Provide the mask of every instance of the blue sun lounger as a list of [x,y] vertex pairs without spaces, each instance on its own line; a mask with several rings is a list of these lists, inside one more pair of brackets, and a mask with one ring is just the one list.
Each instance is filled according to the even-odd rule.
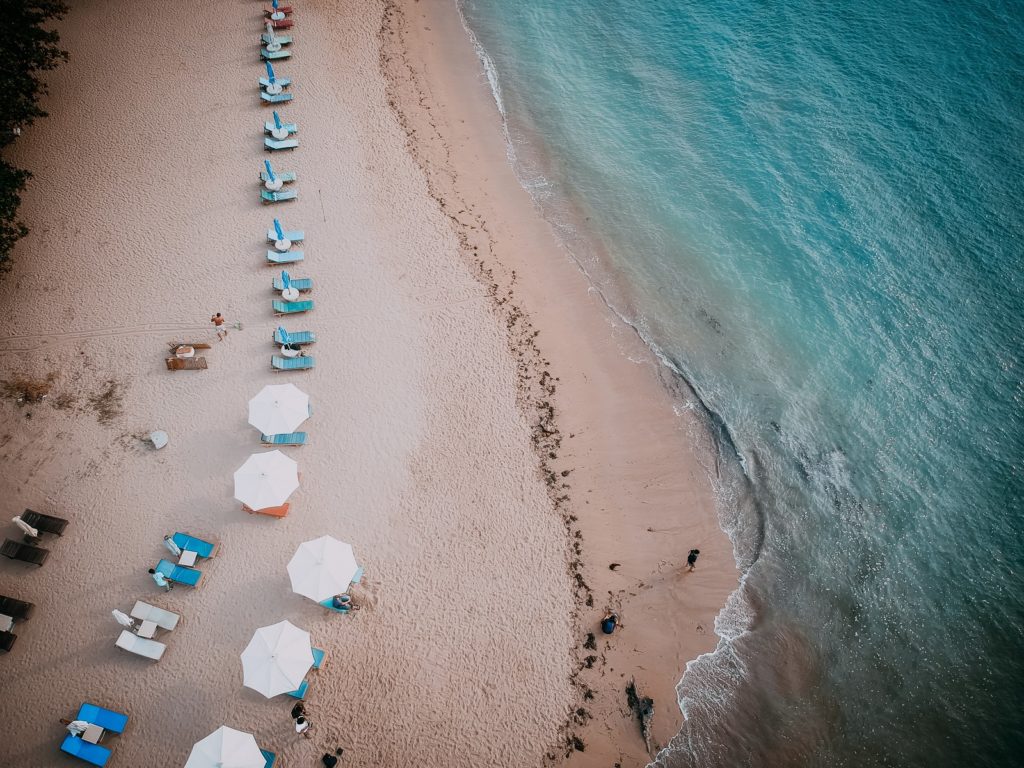
[[[292,242],[302,242],[304,239],[304,231],[300,230],[292,231],[283,230],[284,238]],[[275,229],[269,229],[267,235],[267,240],[270,242],[277,242],[277,235]]]
[[297,191],[293,190],[284,190],[277,192],[272,192],[265,189],[261,189],[261,198],[264,203],[274,203],[297,199]]
[[287,696],[288,695],[292,697],[300,700],[304,699],[308,689],[308,681],[304,680],[303,681],[299,688],[294,691],[288,692]]
[[315,367],[315,361],[313,357],[306,356],[291,358],[287,358],[276,355],[272,357],[272,367],[275,371],[298,370],[308,370]]
[[261,47],[260,52],[260,58],[264,61],[271,60],[286,59],[291,57],[291,51],[282,48],[282,49],[275,51],[270,51],[265,47]]
[[260,93],[261,100],[270,103],[276,104],[289,102],[294,98],[292,93],[287,92],[283,92],[279,94],[270,94],[265,91],[261,90]]
[[[291,79],[286,77],[276,78],[275,82],[283,88],[286,88],[291,85]],[[269,88],[271,85],[269,78],[263,77],[259,77],[259,85],[263,88]]]
[[264,138],[264,151],[278,151],[293,150],[298,147],[299,141],[295,139],[276,140],[268,137]]
[[[293,170],[288,172],[277,172],[273,175],[284,183],[291,183],[297,181],[297,175]],[[266,170],[260,171],[260,178],[261,182],[266,182],[270,180],[270,177]]]
[[268,44],[275,40],[283,46],[290,45],[293,41],[292,35],[271,35],[265,32],[261,34],[260,39],[263,44]]
[[261,752],[265,760],[265,768],[272,768],[276,760],[276,754],[267,750],[260,749]]
[[98,726],[113,733],[119,734],[123,732],[128,722],[128,715],[120,713],[89,703],[83,703],[80,708],[75,719],[82,720]]
[[314,306],[313,300],[290,302],[275,300],[272,303],[274,314],[278,316],[288,314],[302,313],[312,310]]
[[274,250],[267,250],[267,263],[272,265],[287,264],[297,262],[304,260],[304,251],[291,251],[282,253]]
[[64,752],[96,766],[105,766],[112,753],[109,749],[103,746],[89,742],[78,736],[67,734],[59,749]]
[[270,446],[301,446],[306,444],[307,438],[307,433],[303,432],[295,432],[293,433],[269,435],[261,433],[261,443]]
[[[299,345],[314,344],[316,340],[315,333],[311,331],[300,331],[298,332],[287,332],[288,343]],[[276,344],[283,344],[284,340],[281,336],[279,330],[275,329],[273,339]]]
[[215,557],[219,549],[219,543],[209,542],[182,532],[176,532],[172,537],[173,541],[177,544],[180,549],[196,552],[199,557],[206,558],[210,558]]
[[197,587],[201,581],[203,576],[203,572],[195,569],[177,565],[166,560],[161,559],[157,565],[155,570],[163,574],[167,579],[193,587]]
[[[311,278],[292,278],[290,281],[290,286],[301,292],[307,292],[312,290],[313,286],[313,282]],[[275,291],[280,291],[284,290],[284,285],[282,280],[279,276],[273,278],[272,284]]]
[[[289,135],[296,134],[298,131],[297,124],[293,123],[282,123],[280,128],[284,129]],[[273,120],[265,123],[264,126],[265,133],[270,134],[277,128]],[[276,239],[276,232],[275,236],[270,239]]]
[[318,670],[322,668],[326,657],[326,651],[316,648],[311,648],[314,660],[313,663],[313,668]]

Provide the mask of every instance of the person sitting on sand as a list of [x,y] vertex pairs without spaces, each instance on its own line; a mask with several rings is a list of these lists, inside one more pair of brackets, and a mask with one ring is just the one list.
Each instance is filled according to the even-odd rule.
[[695,564],[700,553],[700,549],[693,549],[689,551],[687,559],[687,571],[692,572],[695,568]]
[[154,581],[157,585],[165,589],[165,591],[170,591],[173,585],[167,580],[163,573],[156,571],[153,567],[147,571],[151,574]]
[[354,609],[351,596],[347,594],[341,594],[339,595],[335,595],[332,599],[332,604],[335,608],[346,611]]
[[616,627],[622,627],[618,615],[609,609],[601,621],[601,626],[603,634],[612,634]]
[[79,720],[70,721],[62,718],[60,722],[65,725],[68,732],[75,736],[81,736],[90,725],[87,721]]

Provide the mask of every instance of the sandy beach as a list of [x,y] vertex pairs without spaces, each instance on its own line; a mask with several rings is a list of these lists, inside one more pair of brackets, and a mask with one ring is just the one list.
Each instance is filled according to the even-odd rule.
[[[191,745],[223,724],[250,732],[286,766],[314,764],[321,753],[342,745],[346,766],[435,765],[645,764],[650,756],[624,692],[629,679],[656,704],[651,747],[664,745],[682,724],[674,689],[687,661],[715,647],[714,618],[737,581],[731,548],[718,523],[711,483],[715,457],[677,382],[669,381],[633,332],[616,321],[534,208],[508,165],[498,113],[454,4],[440,1],[295,4],[294,55],[277,70],[294,80],[295,100],[279,111],[299,127],[297,151],[271,157],[276,169],[296,171],[299,200],[270,207],[259,204],[263,124],[271,112],[258,101],[260,4],[238,0],[216,6],[188,1],[173,4],[76,2],[59,29],[72,60],[50,76],[49,116],[24,133],[10,159],[34,173],[21,213],[31,230],[0,283],[0,381],[52,379],[50,395],[40,404],[0,400],[0,480],[9,519],[27,507],[71,519],[66,535],[42,541],[52,553],[43,567],[0,561],[0,593],[36,603],[11,653],[1,658],[0,765],[66,766],[59,721],[87,700],[130,714],[127,732],[110,742],[113,766],[185,764]],[[245,515],[232,497],[231,474],[259,447],[258,432],[246,424],[246,402],[266,384],[288,381],[310,393],[309,445],[285,450],[298,461],[303,481],[284,520]],[[255,629],[285,618],[308,631],[329,660],[309,677],[314,739],[294,735],[286,695],[268,699],[242,686],[240,654]],[[285,321],[287,329],[316,331],[313,372],[272,373],[272,268],[265,265],[265,233],[274,216],[306,233],[305,261],[289,271],[314,280],[314,311]],[[291,592],[285,566],[299,543],[325,533],[351,543],[367,575],[356,593],[364,608],[352,616],[338,616]],[[146,571],[163,556],[162,536],[175,530],[218,538],[222,546],[198,589],[159,593]],[[118,650],[111,609],[127,610],[140,598],[183,615],[157,665]],[[172,341],[210,341],[207,371],[169,373],[163,360]],[[597,625],[608,605],[619,611],[624,627],[608,638]],[[138,438],[153,429],[167,430],[171,444],[157,452]],[[223,344],[207,320],[217,310],[230,321]],[[702,552],[696,572],[682,574],[687,550]]]

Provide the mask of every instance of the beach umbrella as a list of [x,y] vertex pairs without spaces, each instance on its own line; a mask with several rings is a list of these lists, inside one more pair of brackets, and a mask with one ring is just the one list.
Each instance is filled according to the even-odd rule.
[[267,385],[254,397],[249,401],[248,422],[265,434],[278,434],[294,432],[309,416],[309,396],[292,383],[276,385]]
[[299,485],[298,478],[297,463],[277,449],[269,452],[254,454],[234,473],[234,495],[236,499],[250,508],[255,510],[278,506],[284,503]]
[[291,288],[290,276],[287,271],[282,271],[281,275],[282,277],[282,282],[284,290],[287,291]]
[[120,625],[133,630],[135,625],[131,617],[117,609],[111,610],[114,618]]
[[265,89],[268,94],[275,95],[282,93],[283,90],[283,86],[277,82],[275,74],[271,64],[268,60],[265,64],[267,73],[267,77],[269,84]]
[[287,346],[289,343],[289,338],[288,334],[286,330],[283,326],[278,326],[277,330],[279,335],[281,344]]
[[285,238],[283,228],[279,220],[275,218],[273,221],[274,230],[278,241],[282,241],[286,239]]
[[25,535],[36,538],[39,538],[39,531],[22,520],[19,515],[11,519],[15,524]]
[[194,745],[184,768],[265,768],[266,761],[253,735],[221,725],[217,730]]
[[270,697],[297,690],[314,662],[309,633],[284,620],[274,625],[258,629],[241,656],[243,665],[244,685]]
[[301,544],[287,566],[293,591],[318,602],[347,591],[358,568],[351,545],[325,535],[317,539],[305,542]]
[[289,250],[292,244],[285,236],[283,228],[277,218],[273,220],[276,239],[274,245],[275,249],[280,252],[285,252]]
[[283,181],[274,173],[271,164],[267,159],[264,163],[266,171],[266,178],[264,185],[268,190],[277,191],[281,189],[283,185]]

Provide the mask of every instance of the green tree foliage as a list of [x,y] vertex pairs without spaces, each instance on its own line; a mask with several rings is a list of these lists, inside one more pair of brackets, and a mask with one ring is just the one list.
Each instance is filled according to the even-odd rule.
[[[63,0],[0,0],[0,17],[4,33],[0,37],[0,153],[12,143],[24,128],[47,114],[39,105],[39,100],[47,91],[45,83],[40,78],[41,73],[53,69],[68,59],[68,54],[58,47],[59,37],[56,31],[44,29],[45,24],[64,17],[68,10]],[[16,168],[0,156],[0,270],[7,268],[10,253],[16,241],[28,232],[17,219],[20,194],[31,175],[28,171]]]

